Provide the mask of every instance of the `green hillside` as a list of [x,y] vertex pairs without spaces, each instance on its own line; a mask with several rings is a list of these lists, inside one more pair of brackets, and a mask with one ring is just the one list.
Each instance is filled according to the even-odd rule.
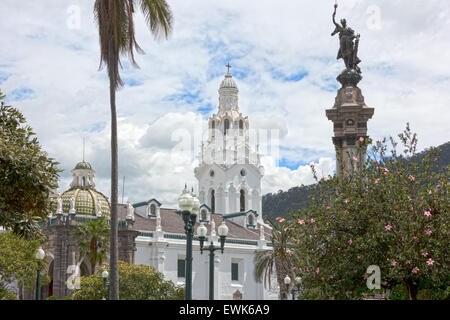
[[[265,218],[273,220],[277,217],[282,217],[286,218],[290,217],[289,213],[295,211],[309,207],[311,203],[310,197],[313,193],[313,185],[307,186],[302,185],[300,186],[291,188],[287,191],[278,190],[278,193],[270,193],[263,196],[262,201],[262,210]],[[441,168],[450,164],[450,141],[438,147],[441,149],[441,154],[437,162],[440,168]],[[425,150],[415,155],[410,161],[419,162],[422,160],[429,150],[425,148]]]

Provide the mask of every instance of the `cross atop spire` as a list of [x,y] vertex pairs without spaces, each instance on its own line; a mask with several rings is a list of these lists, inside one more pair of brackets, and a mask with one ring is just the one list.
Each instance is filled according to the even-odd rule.
[[232,67],[229,63],[229,61],[226,66],[228,69],[228,74],[229,72],[231,67]]

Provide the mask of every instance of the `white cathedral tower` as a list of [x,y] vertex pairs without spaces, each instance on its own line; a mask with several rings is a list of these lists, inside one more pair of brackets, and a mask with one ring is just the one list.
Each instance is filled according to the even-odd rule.
[[195,170],[195,175],[199,183],[199,198],[202,204],[200,211],[200,220],[208,221],[208,216],[212,213],[222,214],[246,227],[257,227],[257,222],[262,223],[262,217],[261,180],[264,174],[264,169],[260,162],[260,156],[257,145],[255,149],[250,146],[249,121],[247,116],[243,116],[239,111],[238,98],[239,90],[229,71],[230,67],[228,63],[228,71],[219,88],[219,102],[218,113],[211,116],[208,121],[208,139],[202,142],[202,146],[199,158],[199,165]]

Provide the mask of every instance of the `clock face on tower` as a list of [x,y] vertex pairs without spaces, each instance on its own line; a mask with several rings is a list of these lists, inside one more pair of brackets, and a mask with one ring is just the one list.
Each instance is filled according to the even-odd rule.
[[349,126],[353,126],[355,123],[356,122],[352,119],[348,119],[346,122],[346,125]]

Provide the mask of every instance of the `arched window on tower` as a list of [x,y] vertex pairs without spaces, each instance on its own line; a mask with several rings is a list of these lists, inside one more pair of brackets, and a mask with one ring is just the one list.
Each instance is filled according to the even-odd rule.
[[211,213],[214,214],[215,212],[215,192],[213,189],[211,192]]
[[245,192],[242,188],[240,191],[240,212],[244,212],[245,210]]
[[82,187],[85,187],[86,185],[86,178],[84,177],[82,177]]
[[201,221],[207,221],[207,213],[206,209],[202,209],[201,214]]
[[152,216],[156,216],[156,206],[155,204],[151,204],[150,207],[150,213]]
[[224,124],[224,133],[226,136],[228,129],[229,131],[230,125],[230,123],[228,119],[225,119]]
[[243,120],[240,120],[239,123],[239,133],[242,137],[243,133],[244,125]]
[[213,120],[211,125],[212,133],[212,137],[216,136],[215,135],[215,121]]
[[248,225],[253,226],[254,224],[254,217],[251,213],[248,217]]

